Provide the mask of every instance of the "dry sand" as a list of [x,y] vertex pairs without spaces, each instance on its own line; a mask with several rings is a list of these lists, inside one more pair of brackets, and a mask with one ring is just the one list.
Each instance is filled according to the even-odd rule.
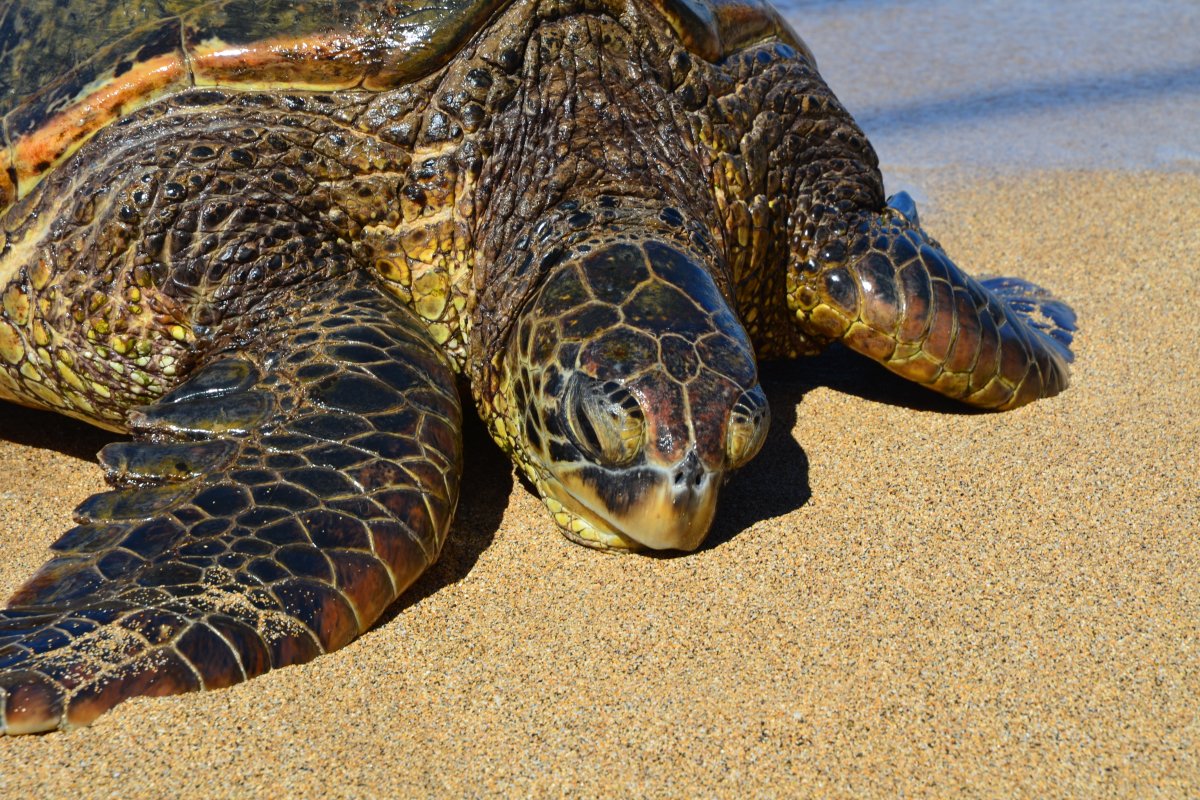
[[[216,693],[129,702],[83,731],[0,741],[0,795],[8,797],[316,796],[824,796],[1193,797],[1200,793],[1200,652],[1200,481],[1200,319],[1200,175],[1059,172],[1014,178],[935,180],[924,220],[964,266],[1037,280],[1071,301],[1080,316],[1073,384],[1065,395],[1006,415],[963,413],[843,351],[765,370],[775,419],[765,452],[728,485],[711,545],[694,554],[671,558],[604,556],[567,543],[478,428],[469,432],[467,491],[444,559],[380,626],[338,653]],[[106,436],[55,417],[5,406],[0,411],[0,594],[7,594],[38,566],[78,499],[103,485],[90,457]]]

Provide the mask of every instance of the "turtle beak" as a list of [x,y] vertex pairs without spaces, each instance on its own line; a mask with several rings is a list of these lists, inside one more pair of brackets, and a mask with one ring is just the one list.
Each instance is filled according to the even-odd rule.
[[673,549],[691,551],[698,547],[709,531],[715,514],[723,473],[706,468],[694,451],[689,450],[685,457],[672,466],[646,465],[622,471],[599,470],[591,467],[567,468],[556,476],[563,491],[557,499],[565,508],[586,519],[595,527],[631,540],[644,547],[657,550]]

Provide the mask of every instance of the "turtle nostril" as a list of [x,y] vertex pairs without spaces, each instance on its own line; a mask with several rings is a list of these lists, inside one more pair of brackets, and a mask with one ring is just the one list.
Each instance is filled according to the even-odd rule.
[[683,488],[690,483],[692,487],[699,487],[704,481],[704,477],[702,473],[698,472],[689,476],[687,472],[681,469],[675,473],[674,482],[675,487]]
[[765,440],[770,418],[769,407],[765,395],[760,386],[755,386],[752,390],[743,393],[731,410],[728,429],[727,452],[730,470],[739,467],[750,461],[760,450]]
[[678,490],[691,489],[699,489],[705,482],[707,475],[702,463],[694,451],[690,451],[684,459],[674,470],[673,483]]
[[631,462],[641,450],[644,430],[644,419],[640,406],[630,392],[622,386],[612,381],[600,382],[585,375],[577,374],[570,387],[565,405],[567,428],[573,441],[588,457],[605,466],[622,466]]

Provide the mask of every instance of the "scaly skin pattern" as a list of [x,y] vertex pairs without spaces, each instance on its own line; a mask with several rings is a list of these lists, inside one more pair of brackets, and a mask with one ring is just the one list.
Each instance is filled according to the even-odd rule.
[[899,210],[879,218],[859,220],[848,236],[832,238],[807,261],[794,261],[788,271],[788,295],[800,321],[809,329],[842,341],[900,375],[948,396],[983,408],[1008,409],[1060,392],[1067,385],[1070,335],[1075,323],[1072,311],[1037,287],[1018,280],[978,282],[956,268],[937,244]]
[[[887,206],[873,151],[795,40],[730,36],[741,47],[713,63],[700,56],[720,38],[689,45],[655,6],[643,0],[547,0],[511,3],[419,78],[321,89],[280,85],[280,63],[247,65],[233,85],[148,88],[118,121],[91,132],[76,151],[57,150],[4,190],[14,202],[0,222],[0,398],[59,411],[133,436],[100,456],[114,490],[85,500],[51,561],[0,610],[0,730],[15,734],[83,724],[129,696],[217,688],[339,647],[361,632],[437,556],[458,496],[460,415],[455,373],[465,378],[490,432],[534,484],[567,537],[598,549],[696,548],[708,530],[723,479],[759,451],[769,418],[755,359],[812,353],[835,338],[933,389],[984,407],[1012,407],[1065,387],[1070,310],[1028,283],[972,281],[925,235],[905,197]],[[8,148],[18,154],[54,143],[26,132]],[[7,120],[42,117],[21,105]],[[139,75],[145,60],[110,75]]]
[[468,267],[465,218],[457,212],[461,149],[448,155],[432,155],[434,141],[410,150],[338,124],[333,115],[353,112],[369,120],[414,103],[412,95],[286,96],[208,91],[190,93],[142,112],[128,128],[105,130],[82,158],[47,177],[5,217],[6,314],[0,322],[0,396],[45,406],[119,430],[129,406],[150,402],[178,380],[180,364],[246,330],[286,290],[296,291],[363,265],[376,270],[385,286],[426,321],[430,336],[462,364]]
[[596,549],[695,548],[712,521],[721,475],[749,461],[762,446],[768,415],[749,340],[703,264],[715,254],[706,231],[686,224],[678,209],[668,206],[654,213],[609,195],[600,195],[593,204],[567,200],[549,217],[539,237],[524,244],[529,260],[553,264],[503,352],[493,428],[512,452],[568,537]]
[[18,733],[84,725],[128,696],[168,694],[221,687],[339,648],[367,629],[385,608],[438,556],[456,502],[461,462],[459,401],[448,364],[417,322],[361,273],[282,302],[249,345],[231,349],[195,372],[161,402],[129,414],[135,442],[109,445],[100,456],[115,490],[93,496],[75,511],[79,524],[53,545],[54,557],[0,610],[0,731]]

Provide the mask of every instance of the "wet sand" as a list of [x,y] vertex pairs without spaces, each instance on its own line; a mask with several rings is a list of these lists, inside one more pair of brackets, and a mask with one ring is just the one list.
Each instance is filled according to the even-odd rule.
[[[1196,310],[1200,305],[1200,176],[1182,173],[1052,172],[990,178],[924,173],[923,221],[965,268],[1032,278],[1071,302],[1080,318],[1072,386],[1064,395],[1006,415],[966,413],[843,351],[764,370],[775,418],[765,451],[727,486],[712,542],[696,554],[672,558],[603,556],[568,543],[477,427],[468,432],[468,489],[444,559],[376,629],[340,652],[215,693],[129,702],[81,732],[0,741],[0,795],[16,797],[307,796],[822,796],[1185,797],[1200,794],[1200,669],[1200,537],[1200,347]],[[90,456],[108,437],[54,416],[0,407],[0,594],[7,595],[40,564],[76,502],[103,485]]]

